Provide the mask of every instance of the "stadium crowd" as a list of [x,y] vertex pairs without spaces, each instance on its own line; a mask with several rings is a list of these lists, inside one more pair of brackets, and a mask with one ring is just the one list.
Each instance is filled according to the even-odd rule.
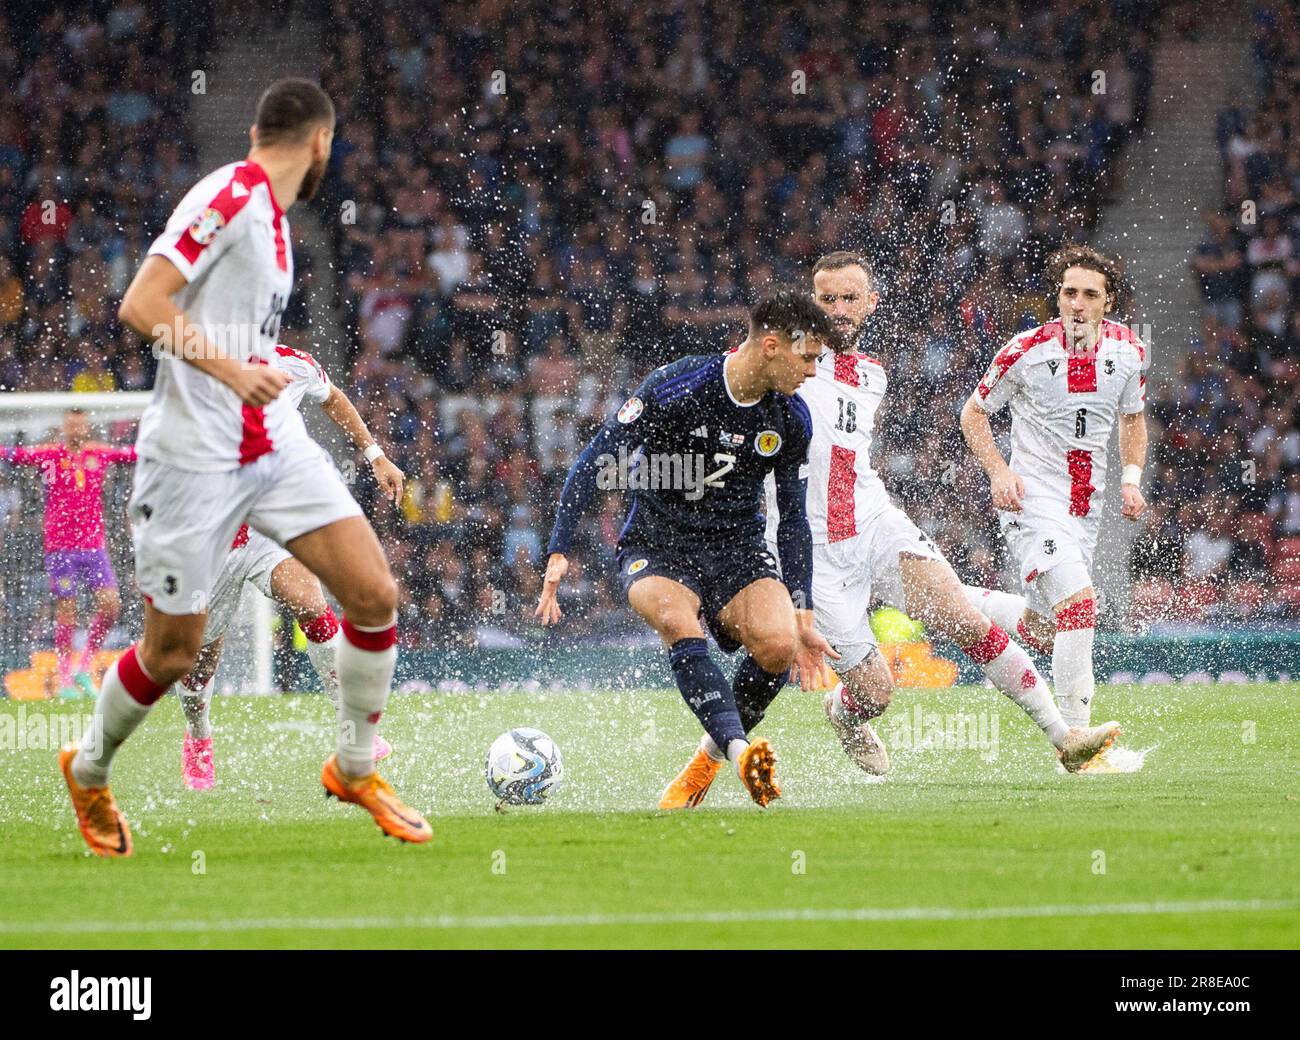
[[1204,296],[1200,338],[1184,356],[1177,370],[1163,373],[1149,404],[1159,435],[1153,438],[1148,499],[1154,504],[1130,556],[1134,585],[1130,622],[1139,626],[1177,621],[1263,621],[1300,615],[1300,147],[1300,5],[1293,0],[1255,5],[1253,48],[1261,100],[1253,110],[1237,103],[1219,115],[1217,133],[1225,171],[1222,206],[1205,214],[1206,236],[1191,264]]
[[[818,254],[847,245],[875,257],[882,300],[866,348],[885,362],[892,382],[879,430],[885,479],[969,581],[1001,583],[1003,560],[982,474],[961,444],[955,414],[992,354],[1014,332],[1049,318],[1040,260],[1064,240],[1086,240],[1125,166],[1117,154],[1146,117],[1157,4],[1126,0],[1087,12],[1068,2],[805,4],[468,2],[441,6],[338,0],[311,6],[323,20],[322,84],[339,106],[335,152],[316,207],[332,237],[338,310],[349,333],[346,364],[333,372],[411,479],[400,512],[371,509],[403,585],[401,632],[409,644],[509,645],[539,634],[529,619],[552,511],[568,464],[592,431],[655,364],[687,352],[719,350],[742,336],[746,302],[772,281],[801,281]],[[151,385],[151,356],[115,322],[116,300],[154,232],[198,173],[182,69],[196,67],[199,31],[177,37],[160,4],[85,2],[0,15],[0,384],[5,389],[135,389]],[[1181,589],[1194,616],[1254,617],[1300,599],[1267,595],[1289,560],[1300,585],[1300,452],[1292,387],[1300,368],[1296,277],[1295,4],[1261,6],[1256,53],[1266,100],[1256,112],[1226,112],[1219,125],[1226,166],[1225,202],[1195,263],[1207,296],[1203,343],[1174,378],[1153,384],[1152,515],[1131,557],[1138,583],[1132,620],[1148,624]],[[568,636],[610,638],[631,631],[611,563],[624,505],[611,493],[591,516],[565,590]],[[21,537],[23,509],[6,491],[9,537]],[[1258,222],[1240,221],[1242,200],[1257,200]],[[357,494],[372,508],[376,489],[360,480]]]
[[[1087,15],[1069,3],[773,4],[747,8],[715,2],[580,5],[472,3],[419,10],[342,0],[332,5],[322,83],[340,105],[339,143],[319,208],[334,230],[342,309],[353,332],[351,385],[364,396],[372,424],[391,429],[397,455],[413,477],[403,521],[384,526],[389,547],[408,575],[405,609],[426,638],[517,638],[527,630],[547,528],[568,463],[595,427],[655,364],[687,352],[719,350],[743,336],[744,303],[772,281],[803,281],[818,254],[849,245],[875,257],[882,302],[867,349],[883,358],[892,379],[881,430],[887,479],[968,578],[996,582],[1002,562],[993,521],[972,524],[971,498],[988,500],[983,476],[961,445],[955,414],[994,351],[1014,332],[1049,316],[1038,274],[1042,258],[1063,240],[1085,240],[1111,188],[1116,155],[1146,114],[1155,5],[1122,2]],[[570,627],[607,630],[625,616],[611,563],[622,507],[611,494],[589,525],[568,592]],[[1106,71],[1106,93],[1093,93],[1094,71]]]

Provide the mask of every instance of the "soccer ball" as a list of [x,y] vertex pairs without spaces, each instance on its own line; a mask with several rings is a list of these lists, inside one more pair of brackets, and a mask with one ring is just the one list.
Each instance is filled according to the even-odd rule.
[[499,736],[492,744],[488,753],[485,773],[488,786],[499,800],[512,805],[541,804],[559,783],[563,775],[563,764],[559,748],[549,736],[539,730],[528,728],[515,728]]

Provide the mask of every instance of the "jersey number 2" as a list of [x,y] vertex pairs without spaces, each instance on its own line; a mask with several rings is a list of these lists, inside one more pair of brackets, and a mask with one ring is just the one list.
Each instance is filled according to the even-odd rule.
[[703,478],[704,485],[719,488],[724,487],[725,483],[721,478],[731,471],[736,463],[736,456],[725,453],[714,453],[714,461],[721,464],[718,469]]

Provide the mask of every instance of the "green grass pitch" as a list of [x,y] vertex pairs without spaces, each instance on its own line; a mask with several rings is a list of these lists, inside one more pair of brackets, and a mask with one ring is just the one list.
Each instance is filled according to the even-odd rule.
[[[1300,939],[1300,686],[1279,684],[1103,688],[1094,717],[1123,720],[1127,748],[1150,751],[1141,772],[1103,776],[1060,776],[1035,727],[991,690],[899,691],[881,730],[893,745],[894,772],[884,781],[863,777],[842,756],[815,696],[787,689],[761,728],[777,747],[785,796],[765,813],[747,801],[734,774],[723,773],[702,810],[658,814],[656,796],[698,740],[697,726],[674,691],[395,695],[382,728],[397,750],[383,770],[404,797],[432,817],[434,842],[416,848],[385,839],[360,809],[324,800],[317,776],[332,741],[328,703],[322,696],[220,697],[214,704],[218,786],[208,793],[189,792],[180,780],[181,714],[173,697],[159,705],[116,762],[115,793],[134,827],[136,852],[130,861],[99,861],[86,855],[48,742],[62,716],[90,706],[0,703],[0,876],[5,880],[0,947],[958,947],[1294,947]],[[551,804],[497,813],[481,774],[490,739],[513,724],[542,727],[558,741],[567,773]]]

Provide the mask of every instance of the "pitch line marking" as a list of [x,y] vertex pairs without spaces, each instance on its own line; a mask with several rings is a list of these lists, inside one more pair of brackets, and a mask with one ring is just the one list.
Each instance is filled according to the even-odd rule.
[[763,923],[973,921],[1059,917],[1134,916],[1224,912],[1231,913],[1300,909],[1300,900],[1205,900],[992,907],[823,908],[709,912],[545,915],[436,915],[393,917],[382,916],[173,920],[142,922],[97,921],[83,922],[0,922],[0,934],[60,934],[67,935],[150,932],[179,933],[216,933],[258,931],[313,931],[387,929],[437,930],[636,926]]

